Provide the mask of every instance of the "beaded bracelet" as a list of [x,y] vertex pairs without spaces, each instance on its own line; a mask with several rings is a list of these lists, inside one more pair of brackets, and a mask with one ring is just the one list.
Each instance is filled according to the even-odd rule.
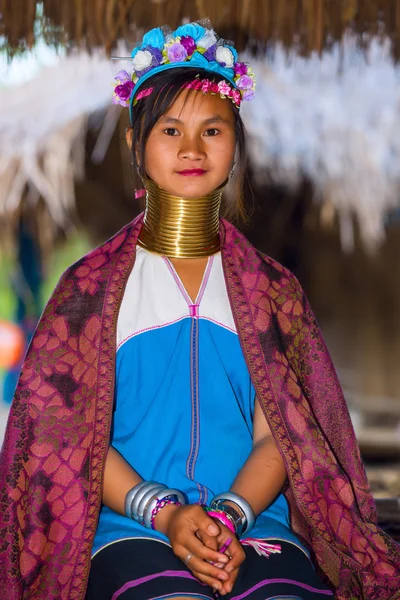
[[160,500],[158,500],[156,505],[152,512],[151,517],[151,527],[154,531],[155,529],[155,518],[156,516],[165,506],[173,504],[177,506],[182,506],[182,504],[173,497],[169,497],[167,498],[163,498]]
[[236,530],[232,520],[231,519],[226,513],[221,510],[214,510],[206,509],[207,514],[212,518],[219,520],[222,524],[226,526],[232,533],[236,534]]

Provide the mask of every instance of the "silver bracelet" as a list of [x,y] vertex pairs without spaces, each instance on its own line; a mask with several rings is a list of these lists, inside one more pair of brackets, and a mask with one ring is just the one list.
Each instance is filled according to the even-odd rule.
[[147,483],[146,481],[141,481],[141,482],[130,489],[126,495],[124,509],[125,507],[125,514],[128,518],[132,519],[132,509],[131,511],[133,501],[137,493],[141,489],[148,484]]
[[232,502],[236,504],[242,512],[245,518],[245,522],[241,534],[242,535],[249,532],[254,525],[255,521],[255,515],[253,510],[247,500],[238,494],[231,492],[226,492],[218,495],[214,497],[210,505],[210,508],[219,508],[220,504],[227,500]]
[[237,537],[240,537],[242,533],[245,526],[244,518],[244,513],[238,508],[236,504],[236,508],[226,503],[217,501],[218,503],[218,510],[223,511],[230,519],[235,529],[235,534],[236,532]]
[[150,481],[145,484],[138,492],[134,497],[131,506],[131,518],[138,521],[138,507],[141,500],[148,490],[159,486],[158,482]]
[[158,484],[150,488],[146,488],[145,492],[140,499],[139,504],[137,510],[137,519],[136,519],[139,523],[143,525],[144,513],[147,505],[150,500],[154,497],[158,497],[158,493],[162,492],[167,487],[164,485]]
[[152,515],[155,508],[158,502],[170,497],[175,496],[177,500],[182,506],[187,504],[187,499],[184,493],[179,490],[171,488],[166,488],[160,493],[153,497],[148,503],[145,509],[143,517],[143,524],[146,528],[151,529],[152,527],[151,523],[152,519]]

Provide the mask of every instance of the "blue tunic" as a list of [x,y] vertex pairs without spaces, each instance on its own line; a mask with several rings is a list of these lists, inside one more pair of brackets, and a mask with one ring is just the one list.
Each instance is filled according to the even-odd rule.
[[[111,443],[144,479],[157,481],[186,492],[190,503],[208,504],[215,494],[227,491],[251,452],[255,393],[240,345],[226,290],[220,253],[209,258],[197,299],[193,303],[169,260],[138,247],[135,265],[128,280],[119,314],[117,332],[116,391]],[[131,538],[148,538],[168,541],[163,534],[151,530],[103,506],[94,543],[93,552],[117,540]],[[307,552],[290,529],[287,500],[280,495],[257,519],[254,527],[246,537],[262,539],[278,539],[290,542]]]

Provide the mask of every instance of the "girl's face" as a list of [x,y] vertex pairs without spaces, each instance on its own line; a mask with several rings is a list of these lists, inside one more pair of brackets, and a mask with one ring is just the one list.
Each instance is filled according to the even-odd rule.
[[197,93],[184,90],[175,102],[159,120],[151,131],[145,147],[145,168],[147,175],[166,191],[174,195],[188,198],[206,195],[220,186],[228,177],[233,164],[236,144],[234,114],[229,100],[216,95]]

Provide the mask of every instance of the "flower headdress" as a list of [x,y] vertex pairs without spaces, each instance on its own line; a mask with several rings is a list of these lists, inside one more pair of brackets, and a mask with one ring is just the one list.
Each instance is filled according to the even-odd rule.
[[188,24],[181,26],[173,32],[165,27],[152,29],[144,36],[141,44],[134,49],[131,55],[133,71],[130,75],[126,70],[119,71],[115,78],[116,83],[112,102],[126,107],[131,106],[141,98],[151,94],[152,88],[142,88],[145,81],[155,74],[166,69],[181,67],[190,67],[208,72],[213,72],[222,76],[225,80],[215,83],[207,79],[196,81],[186,86],[205,92],[218,93],[224,98],[228,97],[239,107],[242,100],[251,100],[255,94],[255,76],[250,66],[245,63],[238,62],[238,55],[236,49],[230,44],[217,36],[208,21],[202,21]]

